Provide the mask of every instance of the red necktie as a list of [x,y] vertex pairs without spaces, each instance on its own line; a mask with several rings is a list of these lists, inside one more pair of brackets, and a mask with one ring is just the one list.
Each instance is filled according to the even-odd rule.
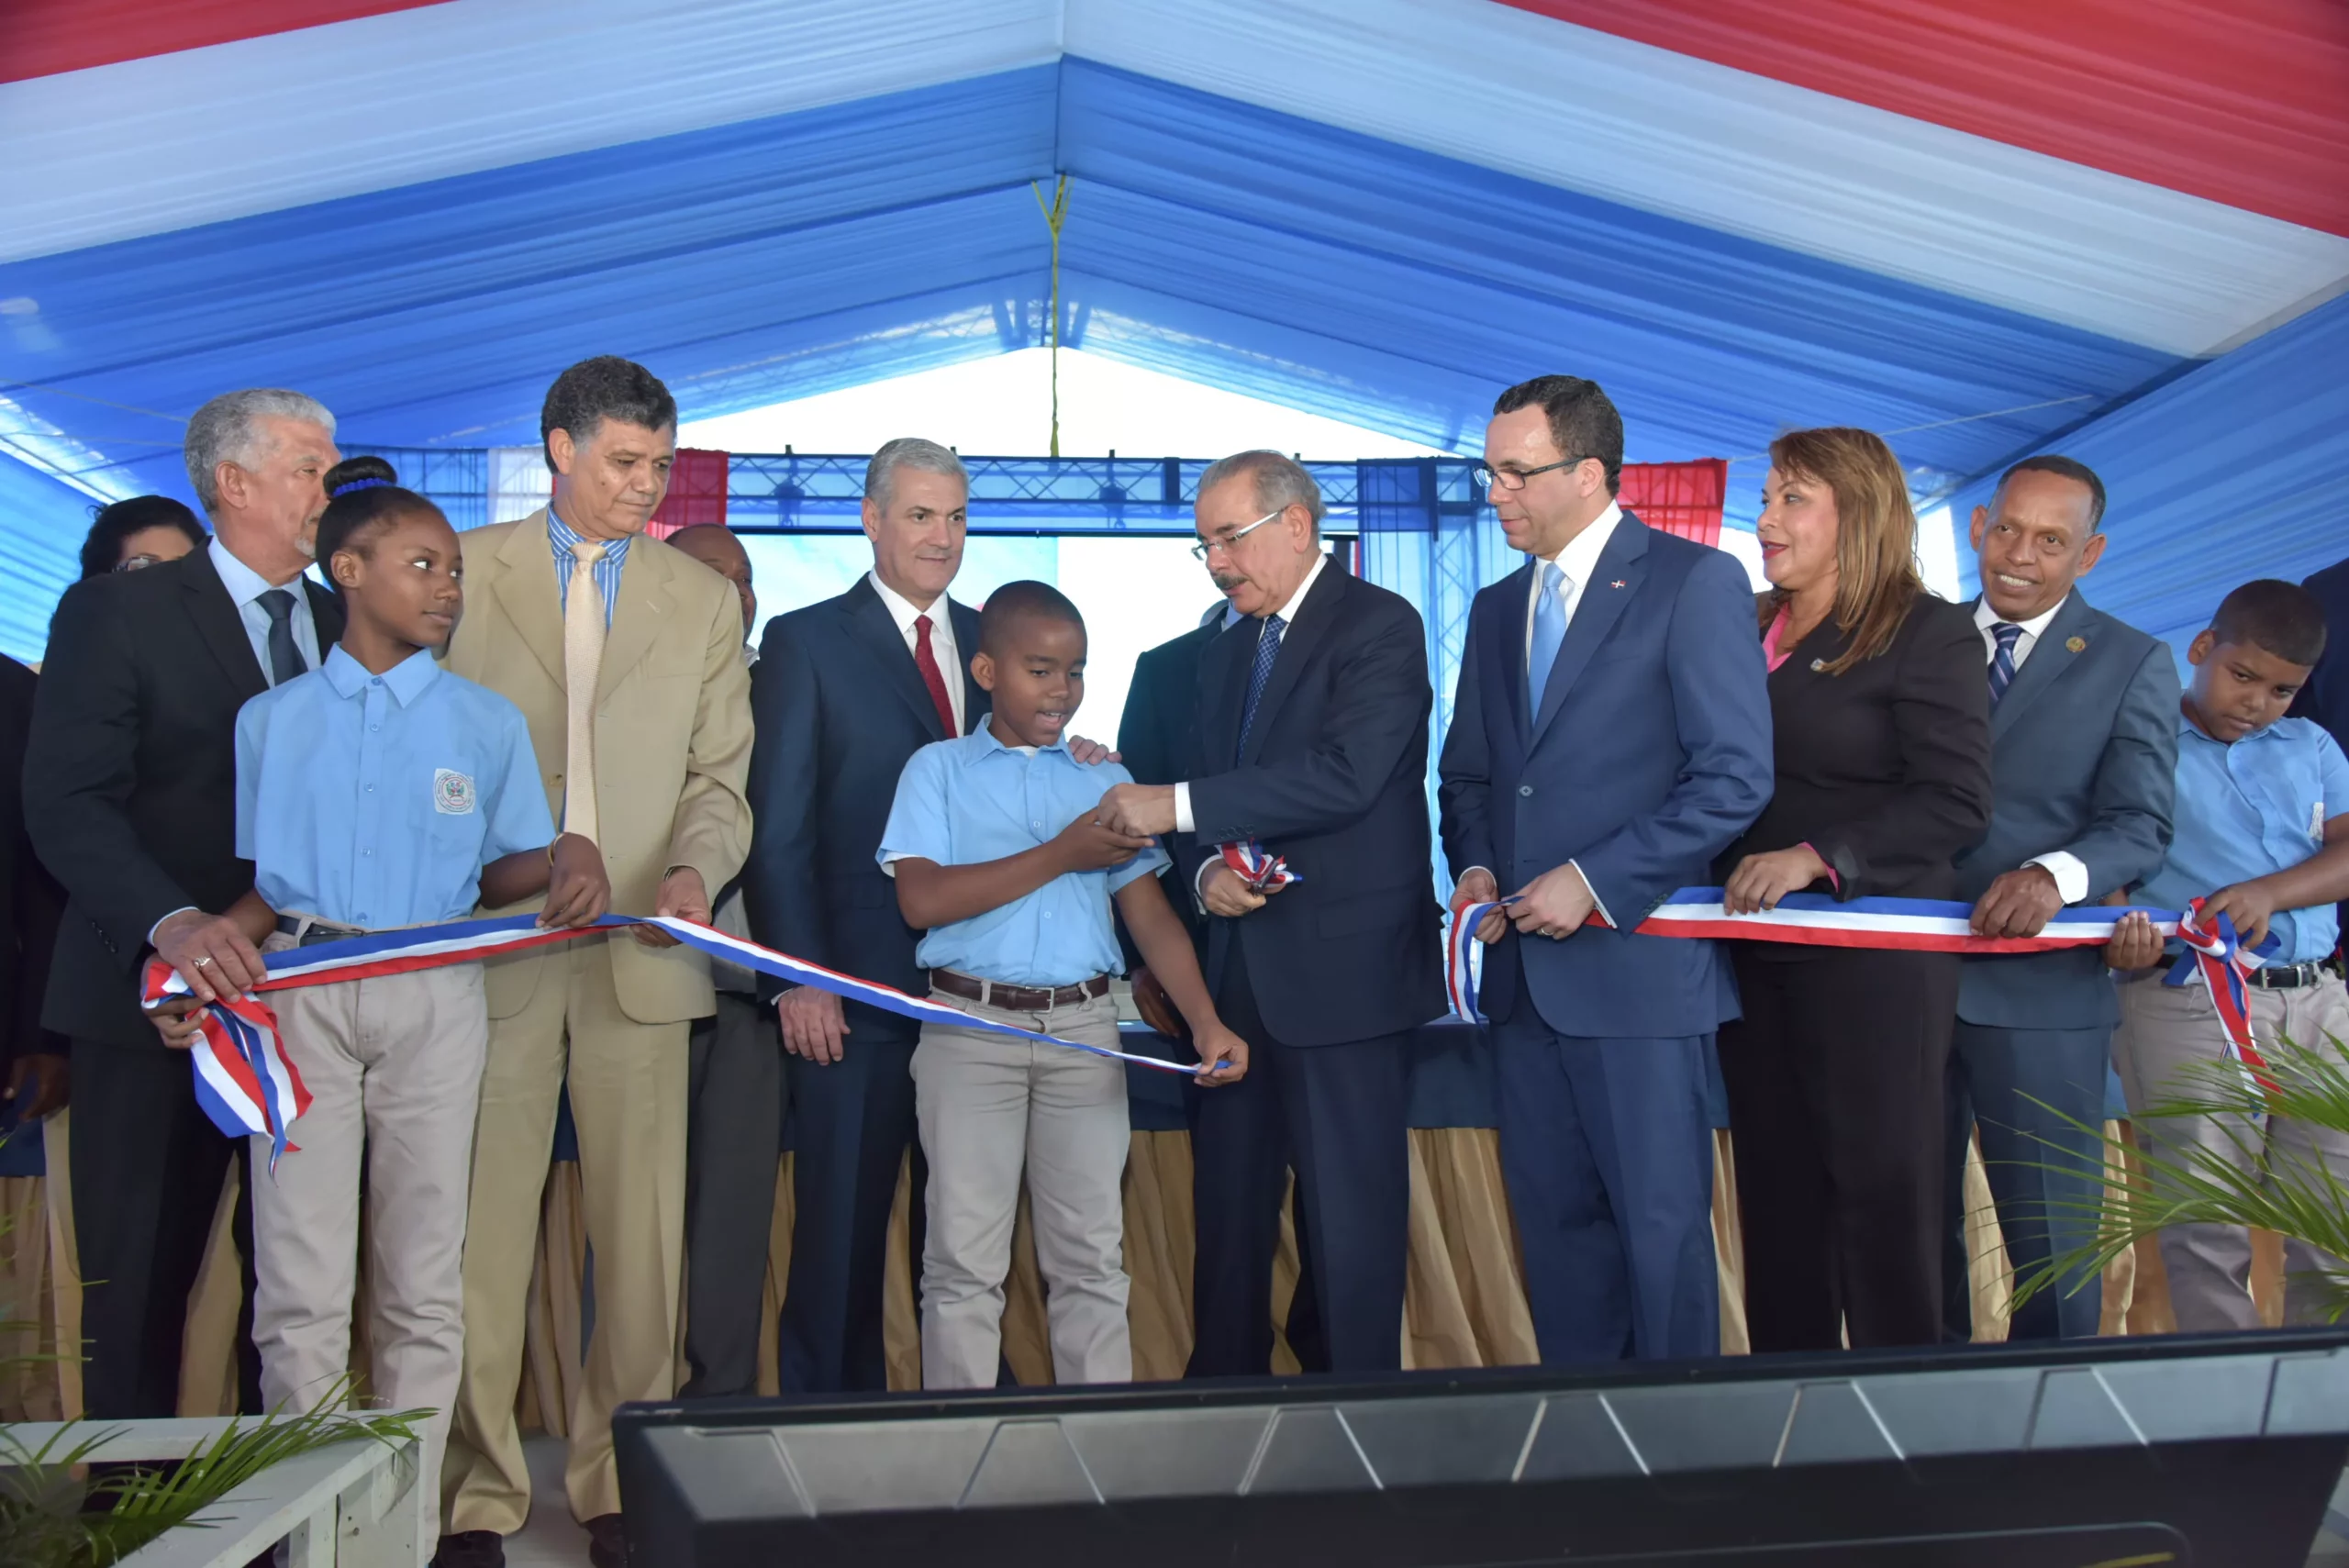
[[927,615],[918,615],[913,623],[917,630],[916,659],[918,667],[935,706],[945,736],[951,739],[958,735],[953,707],[942,673],[934,652],[931,640],[932,622]]

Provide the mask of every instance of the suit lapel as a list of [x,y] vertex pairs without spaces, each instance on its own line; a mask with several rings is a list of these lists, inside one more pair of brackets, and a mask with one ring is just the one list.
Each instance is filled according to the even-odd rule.
[[306,576],[302,581],[310,602],[321,662],[332,647],[339,641],[346,621],[340,596],[332,590],[322,587]]
[[1521,746],[1528,740],[1530,723],[1530,684],[1526,672],[1526,620],[1534,567],[1530,562],[1500,581],[1497,596],[1499,613],[1486,617],[1484,663],[1501,693],[1504,711],[1508,714],[1510,728]]
[[211,561],[207,550],[199,550],[188,556],[182,573],[182,586],[190,617],[203,640],[232,682],[240,703],[267,689],[267,681],[253,651],[239,612]]
[[1204,750],[1200,771],[1208,774],[1224,772],[1233,765],[1249,665],[1253,656],[1255,639],[1235,625],[1230,635],[1212,639],[1202,654],[1197,674],[1197,696],[1201,705],[1198,740]]
[[963,699],[962,709],[965,733],[975,732],[981,718],[991,710],[991,695],[979,685],[971,673],[971,662],[978,648],[980,619],[978,612],[949,597],[947,602],[957,651]]
[[561,594],[556,582],[553,556],[543,508],[513,526],[496,554],[497,570],[492,578],[493,591],[519,636],[559,689],[566,689]]
[[1542,703],[1531,727],[1529,743],[1538,740],[1563,705],[1570,689],[1621,615],[1641,584],[1649,532],[1645,525],[1626,511],[1592,569],[1590,581],[1582,586],[1577,605],[1549,676]]
[[[934,741],[949,739],[939,719],[936,707],[896,621],[868,578],[862,578],[851,590],[850,624],[887,683],[913,712]],[[962,634],[960,622],[956,623],[958,642]]]
[[[1297,684],[1304,664],[1335,628],[1338,618],[1337,600],[1344,594],[1342,569],[1333,560],[1321,569],[1321,574],[1298,607],[1295,623],[1286,628],[1248,732],[1246,751],[1238,759],[1242,766],[1257,759],[1275,724],[1279,707]],[[1252,664],[1255,645],[1251,643],[1249,659]],[[1241,702],[1244,708],[1246,692],[1243,684]]]
[[2063,675],[2088,645],[2094,615],[2076,590],[2069,595],[2033,645],[2031,652],[1992,711],[1991,735],[1994,742],[2018,720],[2022,711]]
[[671,564],[659,542],[640,536],[629,546],[628,558],[622,567],[619,586],[598,674],[596,697],[599,703],[607,698],[624,676],[645,658],[661,631],[672,622],[675,606]]

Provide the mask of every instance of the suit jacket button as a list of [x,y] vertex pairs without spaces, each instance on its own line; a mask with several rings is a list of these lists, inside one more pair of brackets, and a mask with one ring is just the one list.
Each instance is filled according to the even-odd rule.
[[1518,793],[1522,796],[1529,797],[1532,795],[1534,792],[1532,786],[1529,784],[1521,784]]

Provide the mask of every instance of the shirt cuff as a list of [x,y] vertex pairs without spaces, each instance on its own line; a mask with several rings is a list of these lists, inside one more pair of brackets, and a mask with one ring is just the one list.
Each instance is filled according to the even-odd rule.
[[1208,912],[1204,900],[1204,881],[1207,874],[1216,866],[1223,863],[1219,853],[1203,862],[1195,874],[1193,890],[1196,903],[1202,915]]
[[1177,782],[1173,785],[1176,832],[1189,834],[1196,832],[1188,783]]
[[1590,894],[1595,910],[1609,928],[1620,931],[1623,929],[1617,924],[1600,898],[1594,883],[1575,861],[1570,860],[1566,863],[1574,868]]
[[2023,864],[2040,866],[2048,871],[2054,880],[2060,897],[2066,906],[2078,904],[2087,898],[2089,887],[2088,870],[2083,862],[2068,851],[2057,851],[2026,861]]
[[187,906],[169,912],[156,922],[150,929],[147,936],[148,945],[152,948],[155,944],[155,935],[162,923],[181,913],[195,911],[198,907],[195,906]]

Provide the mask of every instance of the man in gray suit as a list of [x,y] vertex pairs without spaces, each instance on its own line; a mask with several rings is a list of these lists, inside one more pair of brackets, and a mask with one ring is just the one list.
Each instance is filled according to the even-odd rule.
[[[2075,586],[2103,554],[2104,485],[2089,468],[2069,458],[2043,454],[2014,464],[1970,523],[1982,591],[1976,606],[1992,704],[1994,814],[1985,839],[1957,861],[1959,896],[1975,900],[1973,929],[1987,936],[2033,936],[2064,906],[2099,901],[2158,869],[2170,840],[2180,684],[2168,646],[2091,607]],[[2103,1149],[2093,1129],[2101,1124],[2117,1001],[2099,948],[2044,952],[1969,958],[1964,968],[1949,1077],[1947,1329],[1954,1339],[1970,1337],[1961,1193],[1965,1151],[1976,1125],[2001,1229],[2018,1280],[2095,1240]],[[2099,1280],[2069,1277],[2015,1313],[2009,1338],[2046,1340],[2094,1337],[2102,1307]]]

